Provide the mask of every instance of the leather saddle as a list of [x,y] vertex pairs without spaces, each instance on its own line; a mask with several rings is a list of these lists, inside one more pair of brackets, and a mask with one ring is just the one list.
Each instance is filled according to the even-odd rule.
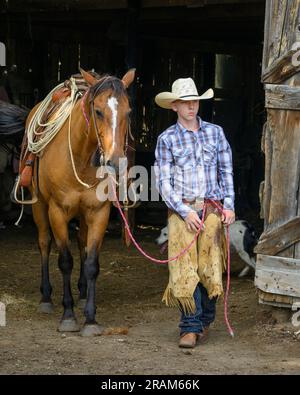
[[[27,148],[27,136],[25,132],[21,148],[21,155],[19,167],[19,186],[27,188],[32,184],[32,180],[33,176],[34,168],[37,164],[36,158],[36,154],[29,152]],[[57,111],[57,110],[62,104],[71,94],[71,83],[70,79],[65,81],[63,86],[55,90],[52,95],[52,101],[46,110],[42,118],[42,123],[46,123],[50,116]],[[72,77],[75,81],[76,86],[79,91],[83,94],[88,88],[87,84],[80,73],[72,75]],[[37,131],[39,133],[43,132],[43,127],[39,127]],[[97,73],[92,73],[96,78],[99,77]],[[35,137],[38,139],[38,136]]]

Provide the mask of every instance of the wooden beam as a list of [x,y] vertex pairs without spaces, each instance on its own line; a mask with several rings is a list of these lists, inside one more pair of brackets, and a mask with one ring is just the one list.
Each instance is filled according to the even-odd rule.
[[258,255],[256,262],[255,286],[265,292],[274,294],[290,296],[291,297],[300,297],[300,259],[296,259],[281,257],[277,257],[265,255]]
[[300,110],[300,87],[292,87],[285,85],[278,85],[266,84],[265,87],[266,94],[266,98],[265,104],[266,108],[280,109],[293,110]]
[[264,71],[262,78],[262,83],[277,84],[281,84],[289,78],[297,74],[300,70],[300,65],[293,65],[293,56],[299,51],[295,48],[296,49],[291,49],[284,55],[278,59],[267,68]]
[[158,13],[157,7],[143,7],[141,11],[141,21],[154,20],[165,20],[172,21],[176,24],[178,20],[185,20],[188,24],[192,20],[196,20],[200,19],[204,21],[211,20],[218,20],[218,23],[222,23],[225,20],[232,20],[234,21],[244,17],[246,20],[261,18],[261,26],[263,30],[264,16],[264,2],[257,2],[259,3],[235,4],[237,5],[222,4],[209,7],[189,8],[191,7],[174,7],[170,8],[161,6]]
[[[266,170],[265,177],[264,210],[265,222],[264,226],[265,232],[261,237],[261,241],[264,235],[269,234],[279,226],[286,223],[297,216],[298,199],[299,189],[300,165],[299,149],[300,145],[299,133],[300,127],[300,119],[297,111],[288,110],[268,109],[268,120],[265,138]],[[280,255],[289,256],[293,257],[294,246],[281,250]],[[280,249],[274,249],[274,253],[269,253],[274,256]]]
[[278,295],[270,293],[267,293],[259,289],[256,291],[258,291],[259,303],[262,304],[274,306],[279,307],[291,308],[293,305],[300,302],[300,298],[296,298],[284,295]]
[[163,7],[173,7],[184,6],[193,8],[202,7],[213,5],[236,4],[240,5],[250,3],[264,3],[266,0],[142,0],[142,8]]
[[289,247],[295,243],[300,240],[300,217],[298,216],[280,226],[273,230],[262,234],[259,241],[254,250],[254,252],[258,254],[271,255],[275,255]]
[[232,53],[247,53],[256,56],[260,50],[260,46],[256,44],[248,43],[247,44],[243,43],[215,41],[210,41],[190,39],[185,39],[178,37],[165,37],[157,35],[142,35],[143,40],[151,40],[157,42],[157,47],[167,50],[175,50],[173,51],[183,50],[192,52],[194,51],[201,52],[225,54]]
[[[7,2],[4,0],[0,0],[0,12],[41,12],[56,11],[85,10],[92,10],[115,9],[122,9],[127,8],[127,0],[81,0],[77,1],[71,0],[32,0],[28,1],[20,0],[10,0]],[[6,4],[2,6],[1,2]]]

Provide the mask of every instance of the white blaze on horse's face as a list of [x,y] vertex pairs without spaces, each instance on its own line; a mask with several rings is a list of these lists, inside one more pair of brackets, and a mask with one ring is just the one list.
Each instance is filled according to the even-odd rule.
[[118,103],[117,99],[114,97],[110,97],[107,102],[108,106],[111,110],[112,114],[112,119],[111,123],[112,131],[112,152],[113,152],[115,145],[115,137],[117,124],[117,120],[118,110],[117,112]]

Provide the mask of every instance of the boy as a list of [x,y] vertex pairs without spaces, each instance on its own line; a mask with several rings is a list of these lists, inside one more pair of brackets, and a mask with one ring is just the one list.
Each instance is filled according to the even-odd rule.
[[[156,159],[155,166],[158,189],[169,209],[168,223],[169,241],[168,253],[170,257],[176,256],[190,244],[200,226],[203,206],[206,201],[206,210],[204,228],[189,251],[176,260],[169,262],[169,282],[162,300],[169,306],[178,306],[181,312],[179,347],[194,348],[197,342],[204,342],[207,338],[209,325],[214,321],[216,300],[223,293],[222,274],[226,266],[226,245],[222,223],[231,225],[235,220],[234,205],[234,192],[231,149],[221,127],[204,121],[197,115],[199,108],[199,101],[214,97],[212,88],[199,97],[194,81],[190,78],[180,78],[173,83],[171,92],[162,92],[155,97],[156,104],[163,108],[175,111],[178,117],[177,123],[166,130],[159,136],[155,153]],[[223,201],[223,215],[219,212],[211,202],[212,200],[219,204]]]

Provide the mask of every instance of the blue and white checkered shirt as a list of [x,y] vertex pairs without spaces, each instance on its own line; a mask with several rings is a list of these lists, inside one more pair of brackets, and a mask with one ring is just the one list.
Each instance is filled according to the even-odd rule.
[[158,138],[155,154],[156,158],[155,165],[155,170],[157,187],[167,206],[178,213],[182,218],[186,217],[192,208],[182,202],[183,199],[191,200],[204,197],[216,200],[223,200],[224,208],[234,210],[234,191],[232,161],[232,154],[230,146],[221,127],[204,121],[198,116],[199,124],[199,128],[196,132],[187,130],[178,122],[170,127],[161,134]]

